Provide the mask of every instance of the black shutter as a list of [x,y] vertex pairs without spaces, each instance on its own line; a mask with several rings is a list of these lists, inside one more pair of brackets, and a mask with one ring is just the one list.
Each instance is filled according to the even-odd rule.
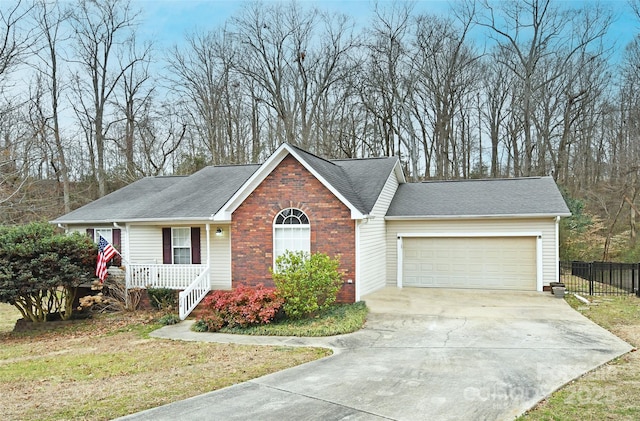
[[[117,251],[121,253],[122,249],[121,246],[121,230],[119,229],[115,229],[115,227],[112,231],[112,244]],[[121,266],[122,262],[121,261],[121,256],[117,254],[116,254],[112,260],[112,264],[116,266]]]
[[86,230],[86,234],[93,240],[91,241],[95,241],[94,229],[92,228],[88,228]]
[[172,264],[172,255],[171,232],[171,228],[162,228],[163,252],[163,264]]
[[201,256],[200,233],[200,227],[191,227],[191,256],[192,264],[201,264]]

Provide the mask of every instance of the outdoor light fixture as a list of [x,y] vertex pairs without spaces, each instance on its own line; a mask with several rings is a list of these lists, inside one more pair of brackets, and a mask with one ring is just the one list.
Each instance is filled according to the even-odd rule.
[[216,230],[215,235],[217,236],[221,236],[223,235],[223,231],[222,228],[218,227]]

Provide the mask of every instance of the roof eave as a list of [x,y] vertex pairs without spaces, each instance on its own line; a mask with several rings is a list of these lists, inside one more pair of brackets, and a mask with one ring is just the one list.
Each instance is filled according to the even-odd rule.
[[[85,220],[52,220],[48,222],[51,224],[78,225],[97,224],[129,223],[166,222],[191,222],[196,221],[206,223],[213,221],[207,215],[202,217],[185,217],[163,218],[141,218],[129,219],[125,218],[121,219],[107,219]],[[219,223],[224,221],[215,221]]]
[[385,216],[385,220],[444,220],[451,219],[449,220],[468,219],[511,219],[534,218],[544,218],[567,217],[572,215],[569,213],[534,213],[532,214],[499,214],[477,215],[425,215],[421,216],[419,215],[397,216]]

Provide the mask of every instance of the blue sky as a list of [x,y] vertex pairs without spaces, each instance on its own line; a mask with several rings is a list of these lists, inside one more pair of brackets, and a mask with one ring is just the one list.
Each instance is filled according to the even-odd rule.
[[[207,30],[215,28],[221,25],[239,10],[245,2],[229,0],[133,0],[134,7],[141,9],[143,23],[140,28],[142,35],[154,40],[157,48],[161,50],[182,41],[185,34],[197,28]],[[620,55],[624,47],[640,29],[640,22],[633,16],[626,0],[601,0],[603,4],[610,5],[617,15],[616,23],[612,27],[607,36],[607,42],[611,44],[615,43],[617,52],[613,55]],[[324,1],[302,0],[300,4],[311,4],[326,10],[341,12],[354,17],[357,21],[366,22],[372,13],[374,0],[328,0]],[[446,14],[450,4],[449,0],[417,0],[415,10],[440,14]],[[561,0],[577,5],[582,4],[582,0]],[[385,4],[386,0],[380,0],[380,4]],[[267,3],[278,0],[266,0]]]
[[[133,6],[142,10],[142,18],[144,22],[140,29],[161,45],[168,46],[182,39],[185,33],[190,32],[194,29],[212,29],[221,25],[230,17],[241,8],[245,2],[228,0],[133,0]],[[298,3],[314,5],[322,10],[336,11],[366,21],[369,17],[373,9],[373,1],[367,0],[328,0],[324,1],[304,0]],[[446,0],[423,0],[415,2],[418,10],[444,13],[448,8],[450,3]],[[384,0],[379,3],[384,4]]]

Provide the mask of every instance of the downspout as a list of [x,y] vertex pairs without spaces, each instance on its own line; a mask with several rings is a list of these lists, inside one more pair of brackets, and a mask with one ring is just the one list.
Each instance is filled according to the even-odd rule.
[[360,301],[360,283],[361,279],[360,260],[360,228],[361,220],[355,220],[355,302]]
[[397,237],[396,253],[397,253],[397,263],[396,273],[397,279],[396,283],[398,288],[403,288],[403,237],[399,235]]

